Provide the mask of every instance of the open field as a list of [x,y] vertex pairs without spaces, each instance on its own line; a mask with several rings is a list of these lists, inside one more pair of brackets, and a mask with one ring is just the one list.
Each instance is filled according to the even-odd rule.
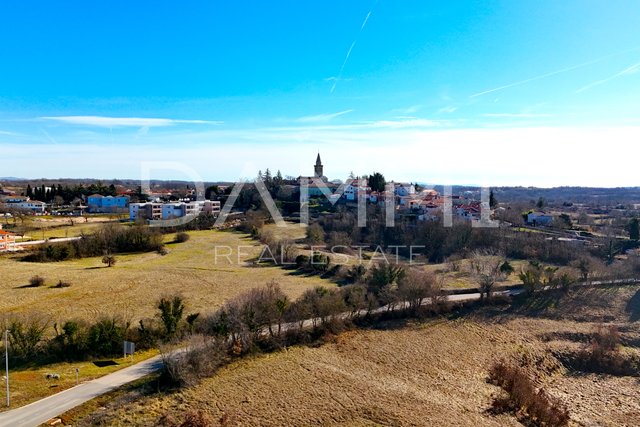
[[[278,267],[255,267],[249,261],[260,253],[261,247],[247,235],[234,232],[206,231],[189,232],[191,239],[184,243],[167,243],[168,254],[164,256],[154,253],[117,255],[117,265],[108,269],[101,262],[101,257],[88,258],[54,263],[29,263],[19,261],[19,254],[0,256],[0,270],[4,273],[0,287],[3,297],[0,301],[0,312],[7,313],[35,311],[51,315],[52,321],[73,318],[94,318],[102,314],[121,315],[132,320],[152,316],[155,311],[154,303],[161,295],[180,293],[186,298],[188,312],[209,312],[230,298],[251,288],[262,285],[272,280],[277,280],[285,292],[294,298],[309,288],[320,284],[332,286],[330,282],[314,277],[300,277]],[[33,275],[40,275],[46,279],[46,285],[39,288],[24,288]],[[51,288],[60,280],[72,283],[70,288]],[[173,236],[168,235],[167,240],[171,240]]]
[[[27,216],[20,220],[16,219],[16,229],[9,229],[17,233],[24,233],[24,236],[18,237],[17,241],[41,240],[45,239],[56,238],[75,237],[84,234],[89,234],[102,224],[109,222],[116,222],[120,219],[129,217],[127,215],[111,214],[113,215],[102,214],[83,217],[43,216]],[[4,222],[6,226],[12,227],[14,220],[5,218]]]
[[640,386],[638,378],[568,372],[553,355],[558,349],[584,345],[594,327],[602,322],[617,325],[622,333],[626,351],[638,352],[640,334],[639,313],[640,287],[619,288],[578,290],[543,307],[489,307],[467,317],[453,321],[437,320],[400,326],[390,323],[387,329],[348,332],[319,348],[296,348],[233,363],[195,387],[174,393],[119,398],[77,425],[121,425],[156,426],[164,416],[181,421],[189,413],[202,411],[215,422],[226,419],[227,425],[263,426],[268,425],[338,425],[361,426],[386,425],[457,425],[508,426],[521,424],[511,415],[491,415],[487,411],[499,389],[486,381],[488,368],[495,359],[511,356],[535,360],[540,368],[540,385],[567,405],[572,418],[571,425],[596,426],[640,425],[640,402],[637,397]]

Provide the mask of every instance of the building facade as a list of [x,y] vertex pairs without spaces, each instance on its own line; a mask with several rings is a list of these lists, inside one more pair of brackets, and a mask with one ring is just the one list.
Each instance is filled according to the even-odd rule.
[[95,194],[87,197],[87,203],[89,212],[94,213],[108,213],[125,212],[129,205],[130,197],[125,195],[113,197],[114,196],[103,196],[99,194]]

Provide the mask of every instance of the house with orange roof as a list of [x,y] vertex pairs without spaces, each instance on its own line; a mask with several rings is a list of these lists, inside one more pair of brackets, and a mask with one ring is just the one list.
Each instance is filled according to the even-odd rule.
[[0,229],[0,252],[10,251],[15,249],[15,243],[16,235],[14,234]]

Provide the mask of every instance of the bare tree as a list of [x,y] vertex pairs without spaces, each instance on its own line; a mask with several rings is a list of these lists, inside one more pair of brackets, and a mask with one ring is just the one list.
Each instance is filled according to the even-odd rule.
[[496,282],[504,276],[500,269],[503,258],[487,251],[475,251],[472,255],[470,262],[471,273],[472,273],[479,287],[481,301],[485,298],[490,298]]
[[407,302],[410,310],[416,313],[426,300],[433,297],[438,293],[436,277],[433,273],[420,269],[411,269],[398,281],[398,294],[401,300]]

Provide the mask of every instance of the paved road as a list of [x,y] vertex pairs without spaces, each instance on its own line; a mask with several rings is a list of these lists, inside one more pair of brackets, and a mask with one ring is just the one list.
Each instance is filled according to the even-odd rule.
[[72,241],[81,239],[83,237],[68,237],[64,238],[48,239],[42,240],[38,240],[23,242],[19,242],[15,243],[15,246],[19,247],[30,246],[38,245],[46,243],[56,243]]
[[[5,412],[0,414],[0,427],[35,427],[67,411],[107,392],[157,371],[161,369],[163,365],[161,356],[156,356],[132,366],[72,388],[22,407]],[[592,286],[634,284],[640,283],[638,279],[625,279],[621,280],[603,281],[578,284]],[[478,300],[480,296],[479,292],[446,296],[448,301],[460,302]],[[522,292],[521,288],[494,292],[494,295],[516,295]],[[303,327],[311,327],[320,319],[308,319],[303,322]],[[283,331],[290,327],[297,327],[298,323],[282,325]],[[387,307],[380,307],[373,312],[383,312]],[[352,313],[344,313],[340,317],[348,317]],[[359,314],[363,316],[367,312],[362,310]],[[181,349],[177,350],[176,354],[182,353]],[[395,306],[399,308],[408,303]],[[424,303],[429,304],[428,298]]]
[[77,386],[22,407],[5,412],[0,414],[0,427],[36,427],[61,414],[92,399],[119,387],[157,371],[162,367],[162,356],[156,356],[100,378],[83,383]]

